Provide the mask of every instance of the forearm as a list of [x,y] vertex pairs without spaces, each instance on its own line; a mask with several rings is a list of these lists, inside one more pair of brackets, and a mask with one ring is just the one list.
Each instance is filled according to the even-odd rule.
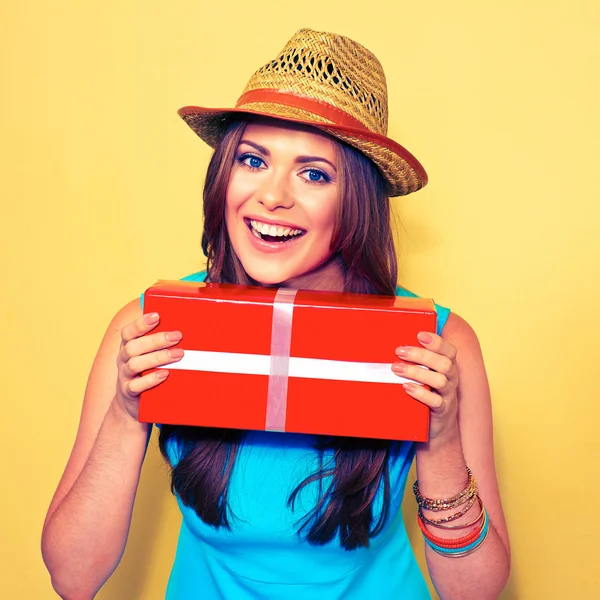
[[51,575],[54,588],[61,597],[71,600],[92,598],[116,567],[123,553],[130,524],[132,510],[148,437],[148,426],[136,422],[113,403],[107,413],[87,461],[78,478],[71,489],[54,511],[47,523],[42,538],[42,550],[45,563]]
[[[426,545],[426,558],[432,580],[442,600],[495,600],[505,586],[509,571],[509,562],[507,552],[491,521],[486,539],[474,552],[465,556],[455,558],[441,555]],[[418,447],[416,457],[420,493],[429,498],[446,498],[463,490],[467,482],[467,474],[458,427],[456,431],[443,440],[438,439]],[[479,512],[479,504],[475,503],[471,509],[462,517],[452,522],[452,526],[472,522]],[[465,534],[465,529],[447,529],[435,534],[449,539],[459,537]],[[424,511],[424,517],[432,519],[436,519],[459,511],[462,506],[450,511],[438,512]]]

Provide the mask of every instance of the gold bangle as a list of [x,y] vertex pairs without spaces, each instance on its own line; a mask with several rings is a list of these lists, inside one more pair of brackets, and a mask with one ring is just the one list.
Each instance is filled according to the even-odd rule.
[[413,491],[415,495],[418,506],[435,512],[452,509],[465,503],[477,492],[477,485],[470,469],[466,467],[468,475],[468,481],[466,487],[459,493],[452,497],[444,499],[432,499],[424,497],[420,493],[417,479],[413,486]]
[[424,516],[422,511],[422,507],[419,507],[418,512],[420,518],[426,523],[432,525],[440,525],[446,523],[451,522],[463,516],[468,512],[475,502],[479,495],[475,494],[475,495],[471,497],[466,505],[462,510],[447,517],[440,519],[433,520],[429,519]]
[[443,523],[433,522],[431,520],[427,520],[422,514],[421,508],[419,510],[419,516],[424,522],[434,526],[441,529],[456,530],[461,529],[465,529],[475,525],[479,522],[484,515],[484,506],[481,498],[477,495],[476,497],[479,503],[481,510],[477,517],[472,521],[468,523],[456,525],[448,525]]
[[433,512],[439,512],[456,508],[468,502],[471,498],[477,494],[478,489],[475,480],[460,494],[460,496],[455,499],[434,500],[426,499],[418,504],[421,508],[429,510]]

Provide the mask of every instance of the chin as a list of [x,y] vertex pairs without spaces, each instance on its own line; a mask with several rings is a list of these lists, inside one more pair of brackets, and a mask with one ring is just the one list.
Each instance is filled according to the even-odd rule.
[[301,287],[310,286],[311,276],[315,276],[319,279],[328,278],[336,279],[336,272],[327,272],[322,270],[327,267],[329,256],[310,265],[308,269],[295,269],[289,264],[257,264],[252,261],[242,262],[242,265],[247,275],[254,281],[261,285],[270,286],[283,286],[288,285],[291,287]]
[[243,264],[246,273],[250,278],[261,285],[272,286],[280,285],[297,275],[288,272],[284,272],[278,269],[268,270],[270,269],[256,269],[248,268]]

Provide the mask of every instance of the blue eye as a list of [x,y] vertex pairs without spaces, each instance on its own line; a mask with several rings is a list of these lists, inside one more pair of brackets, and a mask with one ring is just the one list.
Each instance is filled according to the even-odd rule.
[[305,173],[308,173],[308,177],[309,181],[317,183],[326,183],[330,181],[330,178],[323,172],[319,170],[315,169],[310,169]]
[[244,154],[237,159],[242,164],[246,165],[252,169],[260,169],[264,165],[264,161],[260,158],[254,155],[248,154]]

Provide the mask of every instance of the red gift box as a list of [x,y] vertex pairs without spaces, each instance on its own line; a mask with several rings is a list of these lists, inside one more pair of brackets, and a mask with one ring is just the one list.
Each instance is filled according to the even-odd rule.
[[180,330],[184,336],[178,346],[185,350],[184,359],[165,367],[171,372],[166,381],[140,395],[139,418],[140,422],[277,431],[402,440],[428,441],[429,409],[406,394],[401,384],[406,380],[391,372],[391,363],[398,361],[395,350],[400,345],[417,345],[418,331],[436,332],[436,313],[433,301],[428,299],[176,281],[160,281],[145,292],[144,311],[160,313],[160,324],[154,331]]

